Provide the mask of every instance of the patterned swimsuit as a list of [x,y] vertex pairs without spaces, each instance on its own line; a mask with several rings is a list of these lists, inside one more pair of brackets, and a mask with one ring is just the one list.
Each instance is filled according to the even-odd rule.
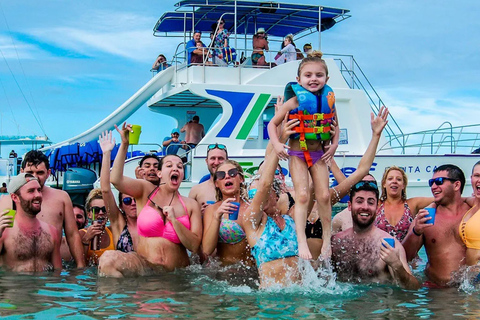
[[120,235],[116,246],[116,249],[126,253],[133,251],[134,251],[132,238],[128,229],[129,228],[126,224]]
[[395,226],[392,226],[388,221],[385,215],[385,210],[384,203],[381,204],[377,212],[375,222],[375,226],[391,235],[401,242],[407,234],[410,226],[414,218],[412,213],[406,201],[404,204],[404,212],[401,218]]

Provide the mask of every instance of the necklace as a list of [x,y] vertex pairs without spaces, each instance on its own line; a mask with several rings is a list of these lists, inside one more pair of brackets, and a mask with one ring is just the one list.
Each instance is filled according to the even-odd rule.
[[[148,201],[149,199],[151,203],[159,210],[161,215],[165,215],[163,213],[163,209],[159,206],[151,199],[149,198],[151,197],[148,197]],[[172,195],[172,197],[168,205],[169,206],[171,205],[174,199],[174,197],[176,193],[176,190]]]

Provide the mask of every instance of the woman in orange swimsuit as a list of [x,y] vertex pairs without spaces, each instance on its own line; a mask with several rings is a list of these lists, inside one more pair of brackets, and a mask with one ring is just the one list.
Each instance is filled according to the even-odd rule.
[[135,252],[124,253],[119,251],[108,252],[101,257],[99,264],[99,275],[116,277],[144,275],[166,271],[171,271],[177,268],[185,267],[189,265],[187,249],[195,253],[199,251],[202,233],[202,225],[200,209],[198,204],[195,200],[181,196],[178,190],[184,177],[184,169],[182,159],[175,155],[168,155],[161,159],[159,166],[160,185],[156,186],[145,180],[129,178],[123,175],[124,161],[128,147],[128,136],[131,126],[124,123],[121,130],[116,127],[121,136],[122,141],[112,168],[111,181],[120,192],[131,195],[136,199],[138,216],[137,218],[138,242]]
[[98,264],[98,259],[108,250],[115,250],[115,246],[110,228],[106,226],[108,218],[105,202],[102,197],[102,191],[99,189],[92,189],[87,198],[85,207],[86,207],[88,219],[92,222],[89,227],[79,230],[83,245],[84,245],[86,262],[90,266]]
[[474,166],[472,170],[471,183],[473,190],[473,203],[471,209],[466,212],[459,227],[459,233],[464,243],[467,248],[466,253],[466,265],[468,266],[477,265],[480,261],[480,189],[480,160]]
[[381,180],[382,194],[380,199],[375,222],[375,226],[395,237],[401,242],[408,232],[409,227],[419,210],[427,206],[434,201],[433,197],[416,197],[407,199],[406,192],[408,181],[406,174],[402,168],[395,166],[390,166],[385,172]]

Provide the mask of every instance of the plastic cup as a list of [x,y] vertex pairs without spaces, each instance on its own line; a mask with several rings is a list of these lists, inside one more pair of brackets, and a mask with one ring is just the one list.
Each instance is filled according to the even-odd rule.
[[16,210],[10,209],[8,213],[7,212],[6,216],[11,216],[12,218],[12,220],[8,227],[11,228],[13,227],[13,223],[15,218],[16,212]]
[[240,203],[238,202],[229,202],[232,204],[236,205],[238,207],[235,210],[230,212],[229,217],[230,220],[237,220],[238,218],[239,211],[240,205]]
[[139,140],[141,132],[141,126],[139,125],[132,125],[132,132],[129,132],[129,144],[132,145],[137,145],[139,142]]
[[[384,240],[393,248],[395,248],[395,239],[391,238],[383,238],[383,240]],[[383,243],[381,244],[385,247],[386,247]]]
[[205,202],[209,205],[215,204],[217,202],[213,201],[207,201]]
[[432,226],[435,222],[435,220],[436,208],[426,208],[424,209],[428,211],[428,215],[425,217],[431,217],[431,219],[425,222],[428,224],[432,224]]

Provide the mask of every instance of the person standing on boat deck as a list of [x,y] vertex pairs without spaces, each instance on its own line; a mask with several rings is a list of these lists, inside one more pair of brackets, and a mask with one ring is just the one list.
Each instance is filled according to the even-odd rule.
[[295,61],[297,58],[297,54],[295,45],[293,41],[293,35],[289,34],[284,39],[281,50],[280,50],[275,59],[275,61],[276,65],[280,65],[287,62]]
[[160,160],[156,154],[146,154],[140,161],[138,165],[135,170],[135,174],[136,178],[140,179],[144,179],[150,182],[155,185],[159,185],[158,171],[158,167]]
[[214,180],[214,175],[216,170],[218,166],[228,159],[228,154],[226,146],[222,144],[210,144],[207,148],[207,156],[205,160],[208,170],[210,174],[210,178],[206,181],[192,187],[189,194],[189,198],[191,198],[197,201],[201,208],[201,213],[203,217],[204,213],[207,206],[209,206],[208,201],[216,201],[216,190]]
[[395,237],[400,241],[404,239],[412,222],[419,210],[427,206],[433,202],[434,197],[416,197],[407,199],[406,192],[408,181],[406,173],[400,167],[392,166],[386,169],[381,181],[382,193],[377,214],[375,221],[375,226]]
[[[62,235],[62,230],[64,229],[69,248],[75,260],[77,267],[81,268],[85,267],[85,263],[82,243],[75,220],[73,212],[73,207],[72,202],[69,196],[65,191],[46,186],[45,183],[51,172],[48,158],[40,151],[36,150],[30,150],[24,157],[22,164],[21,172],[34,175],[38,180],[42,189],[42,210],[37,217],[38,219],[54,226],[58,232],[58,238],[61,239]],[[9,209],[13,209],[12,198],[5,196],[0,199],[0,210]]]
[[265,55],[264,50],[269,50],[267,35],[264,28],[258,28],[257,32],[253,37],[252,42],[253,48],[252,57],[251,55],[252,64],[255,66],[267,66],[268,64],[265,59]]
[[[283,160],[289,159],[290,171],[296,194],[296,203],[294,212],[296,231],[298,238],[299,256],[304,259],[312,259],[312,255],[308,247],[305,232],[309,195],[308,175],[310,174],[312,178],[318,210],[322,226],[322,237],[323,241],[321,255],[323,259],[329,259],[331,255],[330,239],[331,235],[331,204],[329,188],[329,171],[326,165],[333,157],[338,146],[339,134],[330,136],[331,125],[326,126],[324,120],[318,121],[304,114],[312,115],[318,113],[322,114],[326,121],[335,119],[337,123],[334,129],[338,133],[338,118],[335,107],[335,99],[334,94],[330,87],[326,84],[328,80],[328,69],[321,52],[315,51],[302,61],[298,69],[297,84],[292,85],[295,95],[283,104],[268,125],[268,131],[272,144],[278,157]],[[297,118],[301,124],[296,129],[296,134],[291,136],[288,147],[279,141],[277,129],[288,113],[290,119]],[[323,134],[307,133],[312,126],[323,129]]]
[[185,142],[193,149],[201,140],[205,135],[204,127],[203,125],[199,123],[199,116],[195,115],[190,122],[186,123],[181,129],[180,132],[186,132]]
[[178,128],[174,128],[171,132],[171,137],[165,137],[162,144],[163,146],[163,151],[164,155],[176,155],[178,151],[180,148],[187,149],[188,149],[188,147],[185,141],[181,140],[179,140],[180,130],[179,132]]
[[129,195],[119,192],[118,199],[118,207],[115,200],[110,183],[110,173],[111,153],[116,144],[114,138],[112,138],[112,131],[106,131],[99,136],[99,144],[103,154],[102,161],[102,165],[100,175],[100,185],[102,193],[102,198],[107,209],[108,219],[110,222],[110,230],[112,234],[112,238],[115,249],[125,252],[133,251],[138,242],[137,223],[137,215],[135,199]]
[[9,158],[17,158],[17,153],[13,150],[12,150],[9,155]]
[[116,127],[121,136],[121,144],[111,172],[111,182],[121,192],[131,195],[136,199],[138,215],[137,219],[138,243],[134,252],[125,253],[117,250],[105,252],[100,259],[99,264],[98,274],[102,276],[122,277],[127,276],[136,276],[168,271],[188,266],[189,260],[187,249],[194,253],[199,251],[202,234],[202,224],[199,205],[193,200],[180,195],[179,188],[184,176],[183,161],[176,155],[166,155],[161,160],[159,169],[160,185],[156,186],[144,180],[130,178],[123,175],[126,154],[128,149],[128,134],[132,130],[130,124],[123,123],[121,130]]
[[188,54],[187,60],[189,64],[192,63],[192,54],[194,54],[203,56],[204,55],[204,51],[202,48],[198,48],[197,43],[199,42],[201,43],[201,47],[206,47],[204,43],[201,40],[201,34],[202,34],[200,30],[195,30],[193,37],[193,39],[189,40],[186,45],[187,54]]
[[306,55],[310,54],[313,51],[312,46],[310,43],[306,43],[303,47],[303,51],[305,54]]
[[211,27],[214,28],[213,43],[214,50],[213,59],[213,64],[220,66],[227,66],[228,64],[224,59],[222,49],[229,47],[229,38],[230,34],[225,28],[225,20],[222,18],[216,23]]
[[444,287],[456,285],[453,276],[465,263],[466,250],[459,232],[459,227],[464,215],[470,207],[461,197],[465,183],[465,176],[460,168],[451,164],[438,166],[434,171],[433,177],[429,182],[436,206],[435,224],[429,223],[428,211],[421,209],[410,226],[408,233],[404,239],[403,244],[409,261],[415,258],[420,249],[424,244],[428,261],[424,272],[428,279],[426,286]]
[[167,63],[167,61],[166,57],[162,54],[160,54],[155,61],[152,66],[152,70],[154,70],[158,72],[162,71],[171,66]]
[[15,203],[16,211],[15,217],[7,215],[9,210],[0,211],[0,257],[1,265],[16,272],[33,272],[50,271],[53,269],[61,269],[62,265],[60,253],[60,247],[61,237],[54,226],[37,219],[37,215],[41,211],[42,199],[42,188],[38,179],[31,174],[25,173],[21,173],[10,181],[9,187],[10,193],[10,199]]
[[[353,186],[350,192],[350,198],[348,205],[352,215],[353,227],[334,235],[332,239],[332,261],[339,280],[349,282],[376,282],[383,283],[393,281],[407,289],[418,289],[420,285],[417,279],[413,276],[407,263],[405,251],[400,242],[384,231],[374,227],[374,222],[377,210],[379,192],[376,184],[370,181],[360,181]],[[388,238],[394,241],[393,247],[383,239]]]

